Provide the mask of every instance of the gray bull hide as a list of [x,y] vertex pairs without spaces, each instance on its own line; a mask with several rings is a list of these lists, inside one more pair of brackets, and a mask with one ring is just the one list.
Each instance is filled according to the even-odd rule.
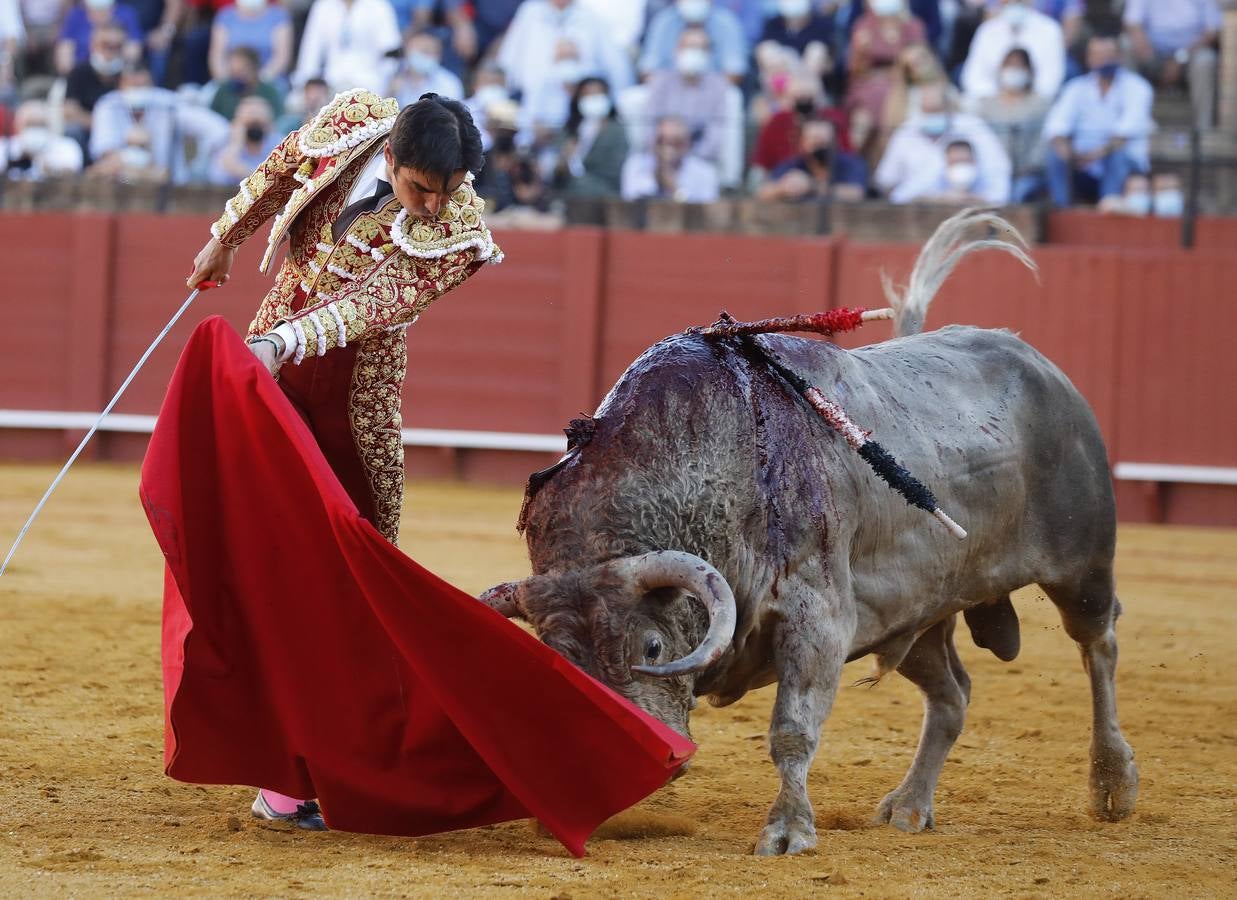
[[533,576],[489,590],[482,598],[505,613],[528,619],[545,643],[684,735],[698,695],[717,705],[733,703],[754,687],[778,683],[768,745],[782,782],[755,848],[761,854],[796,853],[817,843],[806,777],[846,661],[873,654],[876,679],[894,668],[922,690],[926,712],[920,743],[907,776],[879,803],[877,819],[913,832],[934,825],[933,794],[946,757],[962,728],[971,686],[954,646],[955,616],[963,613],[976,641],[1006,660],[1018,651],[1018,623],[1008,595],[1024,585],[1038,583],[1057,606],[1068,634],[1079,644],[1093,694],[1090,807],[1099,819],[1120,819],[1132,813],[1138,788],[1133,753],[1120,732],[1115,711],[1116,621],[1121,609],[1113,585],[1114,503],[1105,449],[1092,411],[1058,368],[1010,332],[955,326],[915,335],[932,295],[956,262],[973,248],[995,244],[1030,262],[1010,243],[966,239],[975,224],[1014,230],[995,216],[967,211],[944,224],[921,254],[905,297],[893,295],[902,337],[852,352],[818,341],[766,335],[753,340],[840,405],[929,487],[970,533],[962,542],[895,494],[743,341],[675,335],[649,348],[623,375],[592,418],[573,423],[569,452],[556,466],[531,477],[522,518]]

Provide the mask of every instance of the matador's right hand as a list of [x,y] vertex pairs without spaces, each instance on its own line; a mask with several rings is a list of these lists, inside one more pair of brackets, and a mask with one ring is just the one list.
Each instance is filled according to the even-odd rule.
[[226,283],[235,257],[236,249],[224,246],[213,236],[195,258],[193,271],[186,283],[189,288],[196,288],[204,282],[213,282],[221,286]]

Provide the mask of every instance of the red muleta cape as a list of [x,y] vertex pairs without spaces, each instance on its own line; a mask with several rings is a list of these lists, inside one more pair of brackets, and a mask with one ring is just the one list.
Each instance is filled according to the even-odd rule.
[[598,824],[661,787],[696,749],[692,743],[594,680],[499,614],[421,567],[382,538],[359,513],[326,463],[308,429],[275,383],[222,318],[213,316],[195,329],[176,368],[142,467],[141,499],[167,564],[162,643],[165,690],[165,764],[167,775],[186,782],[264,786],[294,796],[318,798],[329,826],[346,831],[415,836],[535,816],[576,856]]

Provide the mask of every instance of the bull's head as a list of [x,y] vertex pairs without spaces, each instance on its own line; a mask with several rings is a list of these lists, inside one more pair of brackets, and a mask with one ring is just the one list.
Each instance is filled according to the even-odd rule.
[[531,623],[543,642],[671,727],[687,736],[695,675],[716,662],[729,648],[735,631],[737,614],[735,598],[723,575],[696,555],[678,551],[660,551],[615,560],[580,570],[545,574],[496,586],[481,596],[482,601],[509,617],[520,617]]

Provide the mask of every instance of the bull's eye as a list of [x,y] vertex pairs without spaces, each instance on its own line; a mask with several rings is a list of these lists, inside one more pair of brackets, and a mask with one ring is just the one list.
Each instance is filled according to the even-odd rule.
[[647,639],[644,651],[645,660],[648,662],[655,662],[660,658],[662,651],[662,643],[658,637],[651,637]]

